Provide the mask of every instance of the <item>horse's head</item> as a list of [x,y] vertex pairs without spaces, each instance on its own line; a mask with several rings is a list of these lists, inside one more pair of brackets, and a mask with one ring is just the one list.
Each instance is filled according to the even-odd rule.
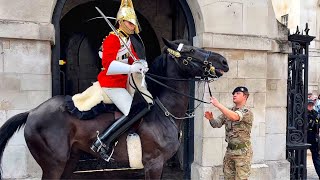
[[188,74],[193,77],[200,76],[201,78],[212,77],[210,78],[218,77],[222,76],[224,72],[229,71],[227,60],[221,55],[217,53],[209,51],[203,49],[188,45],[188,42],[183,40],[170,41],[163,39],[164,43],[166,46],[165,51],[173,57],[179,66],[180,70],[186,74]]

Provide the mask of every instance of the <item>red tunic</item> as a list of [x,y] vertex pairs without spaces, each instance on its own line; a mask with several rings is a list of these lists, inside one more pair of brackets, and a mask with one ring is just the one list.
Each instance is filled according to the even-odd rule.
[[[116,58],[117,54],[120,49],[120,42],[119,38],[115,35],[113,34],[109,34],[106,38],[103,43],[102,64],[104,68],[99,74],[97,78],[99,82],[101,87],[120,88],[126,88],[126,87],[128,76],[127,74],[112,75],[108,75],[106,74],[110,65],[112,61],[116,60]],[[130,44],[130,49],[134,56],[138,59],[138,57],[132,46],[132,44]],[[133,60],[130,56],[128,59],[128,64],[132,65],[133,61]]]

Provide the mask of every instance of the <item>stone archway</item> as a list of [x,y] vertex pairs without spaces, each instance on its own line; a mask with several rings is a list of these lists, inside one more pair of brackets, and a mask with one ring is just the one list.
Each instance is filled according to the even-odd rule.
[[[96,81],[96,75],[100,72],[101,64],[101,60],[97,53],[105,36],[107,36],[111,30],[111,29],[103,19],[94,17],[100,16],[99,15],[94,7],[99,7],[107,16],[114,17],[117,12],[117,8],[120,4],[117,2],[113,2],[98,3],[94,1],[90,1],[74,7],[64,14],[60,21],[61,30],[60,35],[61,45],[60,54],[60,58],[67,62],[65,66],[61,67],[65,75],[65,79],[62,79],[62,83],[65,84],[63,93],[70,95],[78,93],[83,91],[90,86],[92,82]],[[160,54],[160,47],[157,36],[154,29],[146,18],[137,11],[139,22],[142,28],[140,35],[144,42],[146,53],[146,57],[150,63],[150,59],[153,59]],[[68,8],[68,4],[66,4],[64,10]],[[140,39],[136,36],[137,39]]]
[[[100,68],[100,60],[97,55],[98,49],[104,36],[108,34],[111,30],[102,19],[90,21],[87,20],[99,15],[93,6],[97,6],[108,16],[115,16],[119,6],[119,0],[109,1],[99,1],[85,0],[81,1],[65,0],[59,0],[56,5],[53,17],[53,23],[56,29],[56,43],[52,50],[53,88],[53,94],[72,94],[80,92],[89,86],[91,82],[95,80],[96,76]],[[147,57],[152,59],[160,54],[162,45],[161,36],[170,39],[188,39],[190,42],[195,35],[195,28],[192,15],[188,5],[185,1],[177,0],[173,2],[168,0],[163,1],[159,0],[155,1],[150,0],[150,2],[140,3],[134,4],[142,30],[141,35],[146,47]],[[181,151],[180,166],[187,171],[186,176],[190,175],[190,168],[193,158],[193,129],[192,121],[187,121],[185,125],[185,139],[184,147]],[[57,63],[61,58],[67,61],[66,66],[59,67]],[[66,81],[62,81],[65,76]],[[86,13],[81,13],[86,10]],[[81,84],[78,82],[85,82]]]
[[[145,37],[150,34],[155,33],[161,48],[162,46],[161,36],[169,39],[176,38],[183,38],[187,39],[192,42],[193,38],[195,35],[195,27],[192,14],[190,9],[186,1],[178,0],[174,2],[166,1],[152,1],[144,3],[138,3],[134,6],[137,10],[140,21],[144,21],[152,27],[151,31],[155,32],[145,32],[151,29],[146,26],[145,30],[143,30],[141,35],[145,42],[147,48],[149,47],[150,50],[154,49],[158,49],[160,48],[147,45],[149,44],[153,44],[152,39]],[[59,60],[65,56],[61,50],[65,42],[64,43],[61,37],[61,25],[60,21],[62,21],[64,17],[68,16],[69,11],[86,3],[91,2],[92,6],[96,5],[103,4],[103,1],[82,0],[80,2],[72,0],[59,0],[56,4],[52,18],[52,22],[55,28],[55,44],[52,49],[52,82],[53,86],[52,93],[54,95],[62,94],[64,89],[61,89],[61,74],[59,64]],[[117,7],[119,3],[119,0],[114,0],[107,3],[111,4]],[[170,20],[170,19],[179,13],[178,21],[174,22]],[[157,53],[150,54],[153,59]],[[114,10],[109,9],[111,15]],[[160,12],[163,16],[155,14]],[[106,35],[106,32],[100,34],[102,35]],[[155,11],[150,11],[153,9],[158,9]],[[186,22],[178,24],[182,21]],[[172,9],[173,6],[177,9]],[[170,7],[172,8],[166,8],[166,6]]]

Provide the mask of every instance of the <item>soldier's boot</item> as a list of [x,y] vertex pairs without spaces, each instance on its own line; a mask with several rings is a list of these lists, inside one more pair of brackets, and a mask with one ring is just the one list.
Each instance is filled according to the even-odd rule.
[[109,161],[111,157],[110,156],[109,152],[110,154],[111,147],[117,138],[123,133],[127,130],[136,122],[142,118],[145,114],[149,112],[152,105],[148,104],[146,107],[146,103],[139,103],[133,106],[132,106],[128,115],[129,116],[123,116],[118,119],[101,134],[98,134],[97,137],[96,141],[92,144],[90,148],[95,152],[99,153],[102,158],[107,161]]

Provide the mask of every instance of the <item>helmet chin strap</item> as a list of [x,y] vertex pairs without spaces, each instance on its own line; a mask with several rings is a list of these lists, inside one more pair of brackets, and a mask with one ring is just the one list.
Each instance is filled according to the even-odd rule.
[[120,22],[119,20],[120,27],[118,27],[126,33],[129,34],[134,34],[134,30],[130,30],[123,21],[122,19]]

